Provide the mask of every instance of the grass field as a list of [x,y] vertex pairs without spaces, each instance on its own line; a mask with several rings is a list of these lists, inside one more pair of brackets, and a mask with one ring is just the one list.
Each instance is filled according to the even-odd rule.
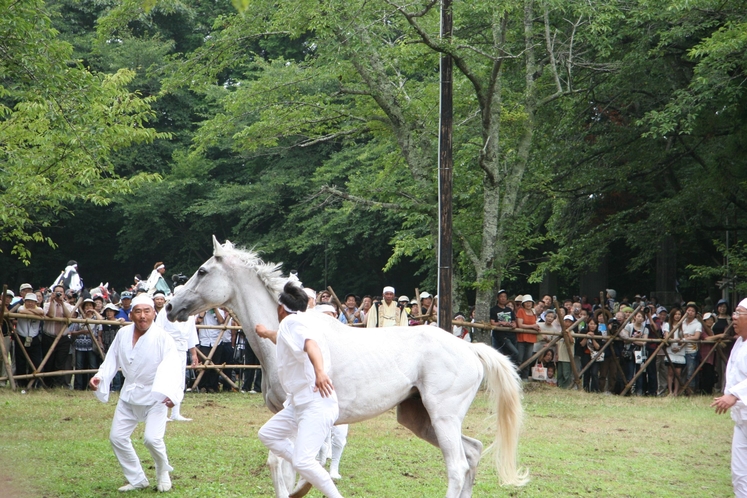
[[[526,419],[520,445],[520,463],[530,469],[531,482],[523,488],[500,488],[487,456],[480,465],[474,497],[612,496],[617,497],[732,497],[729,468],[732,425],[728,415],[717,416],[708,407],[710,400],[704,397],[649,399],[597,395],[559,390],[545,385],[525,392]],[[107,439],[115,403],[101,404],[89,393],[63,391],[16,393],[0,388],[0,414],[3,429],[0,444],[0,497],[92,498],[122,496],[115,490],[125,482]],[[187,394],[182,412],[195,420],[188,423],[169,423],[165,440],[173,468],[173,497],[272,497],[272,488],[265,462],[268,454],[255,435],[269,415],[259,395],[233,394]],[[347,497],[437,497],[446,495],[445,472],[440,452],[397,425],[393,410],[373,420],[352,426],[341,466],[340,492]],[[464,433],[490,441],[490,418],[485,396],[479,394],[465,421]],[[151,482],[155,482],[151,458],[142,444],[142,425],[132,437]],[[153,496],[154,487],[127,496]],[[322,497],[315,489],[307,496]]]

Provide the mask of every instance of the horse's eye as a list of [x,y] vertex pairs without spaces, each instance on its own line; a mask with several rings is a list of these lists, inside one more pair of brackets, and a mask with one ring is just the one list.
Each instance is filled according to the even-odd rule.
[[203,276],[208,273],[207,272],[204,268],[199,268],[197,272],[199,274],[197,275]]

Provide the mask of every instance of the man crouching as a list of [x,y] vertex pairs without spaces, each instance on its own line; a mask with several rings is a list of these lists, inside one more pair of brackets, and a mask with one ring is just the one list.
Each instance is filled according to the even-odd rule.
[[329,498],[342,498],[330,476],[315,458],[339,414],[338,400],[332,383],[328,375],[331,368],[329,349],[319,321],[319,314],[303,313],[307,307],[308,297],[302,288],[292,282],[287,282],[280,297],[277,311],[280,324],[278,331],[271,331],[261,324],[255,326],[256,333],[261,337],[271,340],[277,345],[276,349],[279,379],[287,395],[283,410],[274,415],[259,431],[259,439],[272,452],[290,462],[295,470],[308,482]]
[[185,360],[179,354],[172,338],[161,328],[153,324],[155,312],[153,299],[142,293],[132,300],[130,318],[133,323],[119,330],[101,366],[89,384],[102,402],[108,401],[110,383],[120,367],[125,378],[113,419],[110,435],[110,443],[129,484],[118,488],[122,492],[148,488],[149,482],[143,471],[139,458],[133,448],[130,437],[139,422],[145,421],[144,442],[155,462],[158,492],[169,491],[172,486],[169,472],[174,469],[169,465],[164,440],[168,409],[181,401],[183,396],[179,375],[181,371],[179,363]]

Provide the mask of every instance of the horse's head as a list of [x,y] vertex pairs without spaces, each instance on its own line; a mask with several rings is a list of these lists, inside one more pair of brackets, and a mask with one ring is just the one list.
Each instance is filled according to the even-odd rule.
[[[193,315],[212,308],[223,306],[233,297],[234,287],[231,280],[237,278],[232,270],[223,247],[213,235],[213,245],[214,249],[213,256],[203,264],[200,267],[184,286],[180,287],[166,306],[169,320],[187,321],[188,316]],[[228,240],[225,245],[230,246]]]

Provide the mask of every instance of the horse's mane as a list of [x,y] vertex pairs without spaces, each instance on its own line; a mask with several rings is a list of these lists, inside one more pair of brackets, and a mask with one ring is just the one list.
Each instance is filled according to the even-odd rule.
[[257,275],[267,288],[268,291],[276,297],[280,295],[284,286],[288,279],[282,275],[281,269],[282,263],[278,263],[264,262],[254,250],[235,247],[230,241],[226,240],[225,244],[220,247],[222,252],[240,261],[242,265],[255,271]]

